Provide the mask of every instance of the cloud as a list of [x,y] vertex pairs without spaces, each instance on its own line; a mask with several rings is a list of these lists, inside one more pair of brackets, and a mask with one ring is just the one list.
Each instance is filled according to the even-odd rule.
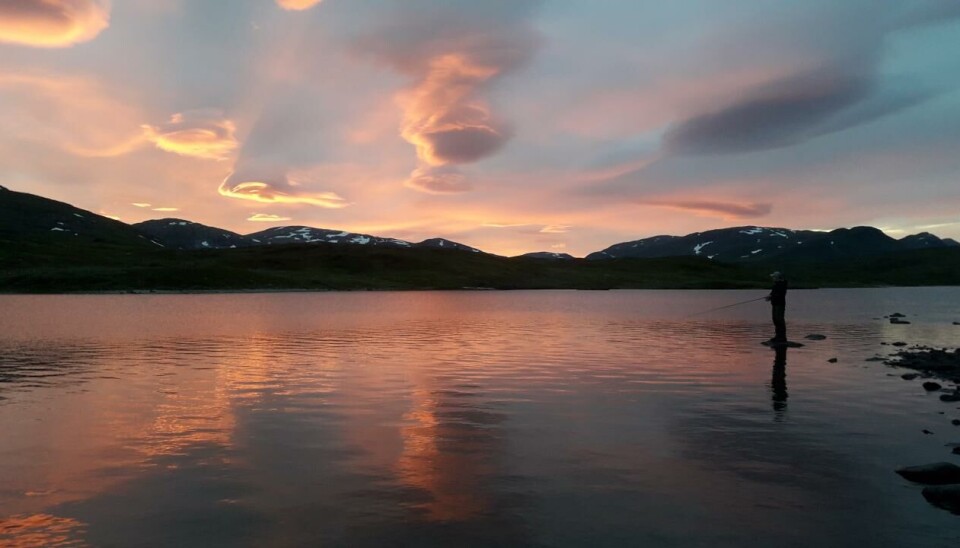
[[727,54],[740,53],[761,41],[774,52],[783,47],[806,50],[808,66],[775,80],[743,91],[738,99],[706,109],[672,125],[665,134],[663,144],[664,152],[679,154],[718,154],[747,152],[792,146],[820,136],[863,125],[935,97],[944,90],[929,89],[923,83],[908,79],[900,80],[882,72],[887,42],[898,32],[919,26],[946,22],[960,17],[960,10],[955,2],[917,2],[908,6],[892,2],[884,16],[863,17],[876,6],[865,3],[816,8],[796,19],[782,20],[735,38],[738,43],[734,51],[722,44],[717,49]]
[[571,227],[570,225],[553,224],[545,226],[539,230],[540,233],[549,234],[559,234],[568,233]]
[[142,144],[142,133],[137,126],[143,114],[128,102],[117,90],[107,88],[94,78],[67,74],[52,74],[36,71],[0,71],[0,104],[8,106],[0,117],[0,133],[9,137],[56,147],[75,155],[86,157],[111,157],[128,153]]
[[68,47],[91,40],[109,25],[110,5],[107,0],[5,0],[0,3],[0,43],[7,43],[46,48],[55,48]]
[[224,117],[221,111],[214,109],[200,109],[174,114],[167,123],[157,126],[143,125],[146,139],[162,150],[185,156],[208,159],[223,160],[229,157],[239,145],[235,136],[236,127],[234,122]]
[[174,212],[179,211],[179,208],[175,207],[156,207],[151,209],[153,210],[151,211],[162,212]]
[[469,189],[463,174],[446,170],[438,174],[431,169],[474,163],[492,155],[502,148],[512,135],[508,124],[493,114],[487,96],[488,90],[498,77],[520,66],[531,57],[538,41],[530,20],[538,1],[528,0],[477,2],[441,2],[434,0],[413,0],[404,3],[402,10],[390,13],[390,19],[358,41],[359,49],[414,79],[413,85],[397,95],[397,103],[402,110],[401,136],[416,147],[419,166],[407,181],[409,187],[432,193],[462,192]]
[[318,4],[323,0],[276,0],[277,3],[282,9],[295,11],[306,10]]
[[148,203],[138,202],[136,203],[131,203],[131,205],[140,208],[150,208],[152,204]]
[[285,172],[278,170],[245,170],[232,173],[223,181],[219,188],[219,193],[224,196],[266,203],[285,204],[305,204],[334,209],[346,207],[351,204],[335,193],[331,192],[307,192],[302,190],[298,182],[290,179]]
[[466,192],[472,189],[472,185],[458,168],[451,166],[441,166],[437,167],[427,166],[420,166],[414,170],[405,182],[406,186],[423,192],[435,194],[453,194]]
[[696,212],[712,216],[718,216],[725,219],[747,219],[768,216],[772,210],[772,204],[766,203],[752,203],[742,204],[730,202],[723,202],[700,200],[644,200],[637,202],[643,204]]
[[285,217],[273,214],[256,213],[246,219],[247,221],[258,222],[281,222],[293,220],[289,217]]

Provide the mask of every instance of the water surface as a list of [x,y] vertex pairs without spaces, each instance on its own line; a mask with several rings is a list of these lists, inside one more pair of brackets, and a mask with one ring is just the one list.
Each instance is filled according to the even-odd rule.
[[[881,363],[864,361],[899,341],[954,347],[960,339],[960,288],[792,291],[787,318],[792,339],[816,332],[829,337],[779,355],[757,343],[771,336],[768,305],[760,302],[700,315],[694,313],[763,295],[758,291],[444,292],[203,295],[0,296],[0,546],[471,546],[956,546],[960,538],[960,518],[926,505],[919,490],[891,472],[898,466],[952,459],[945,443],[960,441],[960,429],[949,425],[960,413]],[[897,311],[907,314],[911,325],[890,325],[881,316]]]

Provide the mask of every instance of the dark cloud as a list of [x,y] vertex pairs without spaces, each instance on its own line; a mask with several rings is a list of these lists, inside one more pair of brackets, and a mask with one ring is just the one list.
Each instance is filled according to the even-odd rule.
[[664,138],[664,146],[669,153],[688,154],[731,153],[782,147],[797,143],[818,133],[818,127],[834,115],[867,99],[873,91],[873,85],[867,77],[830,70],[799,75],[756,91],[752,96],[717,111],[693,117],[670,128]]
[[[869,5],[857,4],[857,9],[836,8],[834,12],[819,12],[821,17],[811,17],[798,24],[786,23],[782,30],[786,36],[802,36],[820,59],[819,65],[747,92],[742,98],[688,118],[671,126],[666,132],[662,144],[665,153],[683,155],[740,153],[791,146],[819,136],[859,126],[920,103],[936,95],[937,90],[919,88],[912,81],[909,92],[895,89],[896,81],[879,73],[886,40],[892,33],[918,26],[940,23],[960,17],[960,3],[940,1],[917,2],[905,7],[894,4],[880,14],[871,16]],[[815,35],[822,44],[809,40]],[[769,29],[760,35],[768,37]]]

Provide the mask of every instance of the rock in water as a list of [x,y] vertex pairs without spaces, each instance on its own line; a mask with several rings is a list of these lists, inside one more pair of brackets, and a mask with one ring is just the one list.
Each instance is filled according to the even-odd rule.
[[[952,425],[956,426],[960,426],[960,419],[953,419],[951,422]],[[959,453],[960,453],[960,451],[955,451]],[[959,447],[958,449],[960,449]]]
[[919,377],[919,373],[907,373],[902,375],[901,374],[901,378],[908,381],[913,380]]
[[836,363],[838,362],[838,358],[834,357],[827,360],[830,363]]
[[900,318],[891,317],[890,319],[890,323],[893,324],[897,324],[906,325],[912,323],[909,321],[900,319]]
[[937,485],[960,484],[960,466],[945,462],[944,462],[901,468],[896,470],[897,474],[910,481],[927,485]]
[[805,339],[810,340],[824,340],[827,338],[825,335],[819,334],[809,334],[805,336]]
[[947,485],[945,486],[927,487],[923,489],[922,493],[924,497],[930,504],[955,514],[960,515],[960,485]]
[[892,343],[892,346],[899,347],[907,346],[907,344],[906,342],[898,341]]
[[944,402],[960,402],[960,393],[954,393],[952,394],[942,394],[939,399]]
[[943,387],[938,383],[930,381],[928,381],[923,383],[923,388],[928,391],[937,391],[941,389]]
[[905,315],[901,313],[897,312],[895,312],[888,317],[891,318],[901,318],[905,317]]
[[781,347],[792,348],[796,348],[803,347],[803,344],[791,341],[782,342],[767,340],[769,341],[764,341],[760,344],[774,348]]

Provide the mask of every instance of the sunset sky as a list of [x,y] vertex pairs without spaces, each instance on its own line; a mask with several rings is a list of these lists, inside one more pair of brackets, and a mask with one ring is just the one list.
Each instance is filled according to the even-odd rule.
[[0,185],[57,199],[129,222],[171,216],[247,233],[278,225],[306,225],[414,240],[441,236],[500,254],[555,250],[579,256],[625,240],[741,225],[820,229],[872,224],[896,237],[922,231],[960,239],[960,2],[953,0],[678,0],[667,2],[616,0],[0,0]]

